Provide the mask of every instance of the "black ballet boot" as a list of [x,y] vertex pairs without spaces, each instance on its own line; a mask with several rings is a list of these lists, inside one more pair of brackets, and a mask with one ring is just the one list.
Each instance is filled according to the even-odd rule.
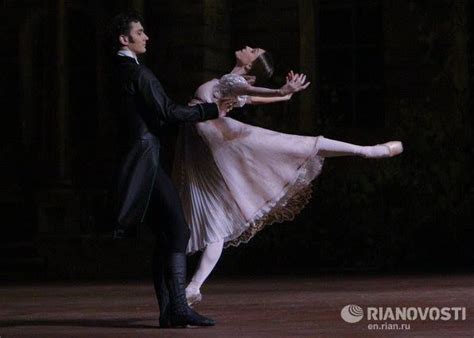
[[156,251],[155,252],[153,258],[153,268],[152,266],[153,274],[154,288],[159,307],[160,313],[159,319],[160,327],[170,327],[169,308],[169,292],[166,284],[165,277],[165,273],[164,260],[162,256]]
[[170,327],[184,327],[188,325],[195,326],[211,326],[215,325],[215,321],[199,314],[193,310],[188,306],[185,294],[186,261],[186,257],[184,253],[171,253],[167,259],[166,270],[166,283],[169,293],[169,310],[167,314],[168,322],[164,323],[165,325],[169,323]]

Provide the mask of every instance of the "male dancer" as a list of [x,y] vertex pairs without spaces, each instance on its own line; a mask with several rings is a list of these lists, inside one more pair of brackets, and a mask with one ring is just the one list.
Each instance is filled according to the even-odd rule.
[[116,82],[118,92],[122,126],[120,136],[125,145],[122,149],[125,154],[120,168],[118,184],[118,226],[115,232],[115,237],[125,237],[132,233],[138,223],[142,223],[148,212],[153,218],[152,229],[156,237],[156,246],[153,259],[153,274],[155,290],[160,309],[160,327],[170,327],[191,325],[210,326],[216,324],[213,320],[199,315],[187,305],[184,288],[185,283],[186,261],[185,251],[189,238],[189,229],[184,217],[178,194],[170,179],[159,164],[160,138],[160,130],[166,127],[166,122],[195,122],[224,116],[234,103],[228,99],[217,103],[196,105],[192,107],[177,105],[169,99],[155,75],[146,67],[139,63],[137,56],[146,52],[146,44],[149,38],[145,33],[141,23],[142,19],[137,12],[121,13],[113,18],[110,32],[114,48],[118,78]]

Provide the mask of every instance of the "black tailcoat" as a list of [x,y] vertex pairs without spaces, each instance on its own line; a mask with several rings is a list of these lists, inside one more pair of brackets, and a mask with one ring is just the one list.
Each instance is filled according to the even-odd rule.
[[135,226],[144,221],[154,184],[161,184],[155,180],[159,164],[160,142],[160,129],[166,128],[166,122],[196,122],[218,117],[218,109],[216,104],[203,104],[190,107],[176,104],[167,96],[157,78],[147,67],[137,64],[133,58],[116,56],[117,80],[115,84],[117,89],[121,125],[120,129],[121,147],[123,154],[123,159],[118,174],[117,206],[118,218],[118,227],[116,233],[133,233]]

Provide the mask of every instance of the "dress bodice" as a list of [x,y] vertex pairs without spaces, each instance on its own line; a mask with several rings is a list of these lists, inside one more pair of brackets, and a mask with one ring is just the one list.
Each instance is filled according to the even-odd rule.
[[235,74],[230,73],[223,76],[219,79],[213,79],[203,84],[197,89],[195,93],[194,98],[203,103],[208,103],[215,102],[221,98],[234,97],[238,100],[234,106],[235,107],[242,107],[247,102],[248,96],[244,95],[239,96],[234,94],[234,89],[239,86],[247,84],[247,82],[242,76]]

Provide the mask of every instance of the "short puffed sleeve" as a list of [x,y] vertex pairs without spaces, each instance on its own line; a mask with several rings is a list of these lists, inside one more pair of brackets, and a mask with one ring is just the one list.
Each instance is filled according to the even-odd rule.
[[229,97],[234,97],[238,100],[234,105],[234,107],[242,107],[248,101],[248,96],[244,95],[238,96],[234,94],[234,89],[239,86],[248,84],[244,77],[236,74],[226,74],[219,79],[219,83],[216,87],[216,98]]

